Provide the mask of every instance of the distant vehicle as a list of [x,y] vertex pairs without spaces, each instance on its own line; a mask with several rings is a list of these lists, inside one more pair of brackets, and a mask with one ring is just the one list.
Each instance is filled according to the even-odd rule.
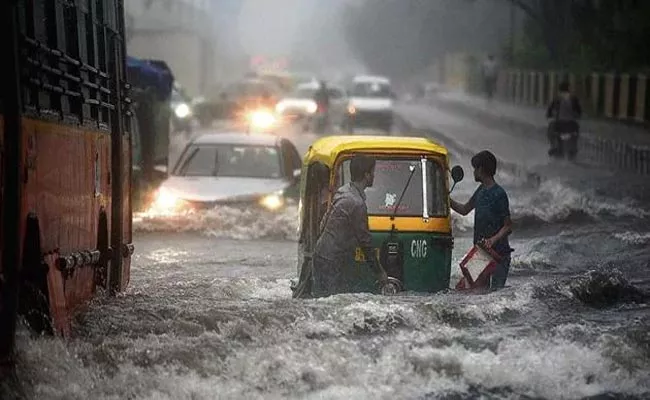
[[255,108],[264,107],[273,109],[282,96],[282,90],[276,86],[271,82],[254,78],[246,78],[228,86],[218,94],[218,98],[207,98],[200,102],[196,102],[194,106],[194,113],[200,124],[205,127],[209,127],[215,120],[234,119],[238,118],[242,112]]
[[294,83],[294,79],[292,75],[288,72],[278,71],[265,71],[263,72],[259,72],[255,75],[259,80],[270,82],[276,86],[284,92],[292,90]]
[[348,107],[345,126],[345,129],[351,132],[356,128],[360,127],[365,128],[375,128],[380,129],[386,132],[390,132],[393,124],[393,103],[396,97],[392,89],[390,79],[380,76],[359,75],[353,78],[352,82],[348,95]]
[[[276,112],[284,117],[292,119],[310,119],[317,116],[318,112],[318,108],[314,98],[315,94],[319,86],[318,80],[298,85],[295,90],[279,101],[276,106]],[[328,85],[328,89],[330,96],[330,102],[329,117],[330,123],[340,125],[344,122],[345,112],[346,112],[347,100],[343,89],[334,85]]]
[[278,102],[275,109],[278,113],[288,117],[293,117],[300,118],[307,117],[317,112],[317,105],[314,100],[314,96],[318,87],[317,84],[309,83],[305,83],[297,86],[296,89],[287,95]]
[[211,133],[198,136],[187,145],[167,180],[162,183],[157,192],[150,208],[151,212],[166,214],[212,208],[220,204],[236,206],[255,207],[271,211],[282,209],[289,199],[298,197],[301,167],[301,158],[295,147],[289,140],[271,135],[234,133]]

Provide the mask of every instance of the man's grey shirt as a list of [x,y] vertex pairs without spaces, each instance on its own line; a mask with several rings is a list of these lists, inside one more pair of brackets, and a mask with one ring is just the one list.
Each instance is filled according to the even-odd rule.
[[376,257],[372,245],[372,239],[368,225],[366,198],[363,187],[352,182],[339,188],[334,196],[332,204],[321,223],[321,234],[316,244],[315,251],[315,256],[337,264],[336,267],[344,267],[346,263],[350,263],[355,254],[355,250],[357,246],[362,248],[367,259],[376,271]]

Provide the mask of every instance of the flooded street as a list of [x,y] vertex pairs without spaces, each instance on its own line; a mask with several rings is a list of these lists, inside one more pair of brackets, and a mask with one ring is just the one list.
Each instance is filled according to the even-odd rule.
[[[511,242],[515,252],[506,289],[485,295],[467,295],[451,291],[432,295],[407,294],[394,297],[368,295],[340,295],[318,300],[292,300],[289,280],[296,278],[297,212],[294,206],[277,215],[256,215],[246,211],[224,209],[174,220],[136,220],[134,263],[129,290],[115,298],[99,298],[76,324],[74,338],[67,342],[60,339],[20,337],[20,374],[34,399],[277,399],[281,398],[334,399],[603,398],[650,398],[650,301],[646,294],[650,289],[648,211],[632,200],[603,198],[551,181],[534,184],[501,172],[497,178],[508,191],[516,230]],[[452,282],[459,277],[458,262],[471,245],[473,216],[454,216],[455,240]],[[464,201],[475,188],[467,160],[460,159],[467,176],[451,196]]]
[[[641,50],[650,40],[650,1],[293,0],[10,0],[2,3],[0,45],[6,66],[0,82],[0,400],[631,400],[650,400],[650,52]],[[310,300],[311,293],[367,290],[374,285],[378,293],[348,293]],[[494,250],[477,251],[475,241]]]

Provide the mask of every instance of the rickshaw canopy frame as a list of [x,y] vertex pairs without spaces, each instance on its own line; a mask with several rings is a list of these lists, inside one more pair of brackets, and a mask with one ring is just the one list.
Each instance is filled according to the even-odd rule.
[[335,165],[339,156],[345,153],[351,153],[355,152],[364,153],[381,153],[388,154],[397,152],[401,154],[429,154],[443,157],[448,162],[448,152],[445,147],[429,139],[420,137],[390,136],[369,136],[341,135],[339,136],[330,136],[319,139],[310,146],[304,158],[304,165],[307,166],[314,162],[319,162],[331,168]]
[[[402,156],[407,155],[420,157],[425,156],[431,156],[443,162],[445,169],[449,170],[449,153],[445,147],[429,139],[421,137],[391,136],[369,136],[342,135],[324,137],[314,142],[310,147],[304,157],[303,166],[303,172],[314,163],[320,163],[326,166],[332,171],[341,158],[347,158],[350,154],[359,153],[381,154],[383,156],[393,155]],[[451,234],[451,228],[450,215],[442,217],[429,217],[431,218],[397,216],[397,222],[389,216],[369,216],[369,227],[371,231],[380,232],[392,231],[396,225],[400,231],[440,233],[438,234]]]

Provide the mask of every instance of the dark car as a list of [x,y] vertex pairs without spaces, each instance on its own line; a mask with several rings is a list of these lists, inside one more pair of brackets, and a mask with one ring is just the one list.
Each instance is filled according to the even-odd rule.
[[265,107],[273,110],[281,97],[281,90],[276,87],[271,82],[254,78],[250,78],[235,83],[228,86],[222,91],[218,95],[216,99],[207,99],[197,103],[194,106],[194,112],[201,125],[205,127],[210,126],[214,120],[235,119],[242,112],[247,109]]

